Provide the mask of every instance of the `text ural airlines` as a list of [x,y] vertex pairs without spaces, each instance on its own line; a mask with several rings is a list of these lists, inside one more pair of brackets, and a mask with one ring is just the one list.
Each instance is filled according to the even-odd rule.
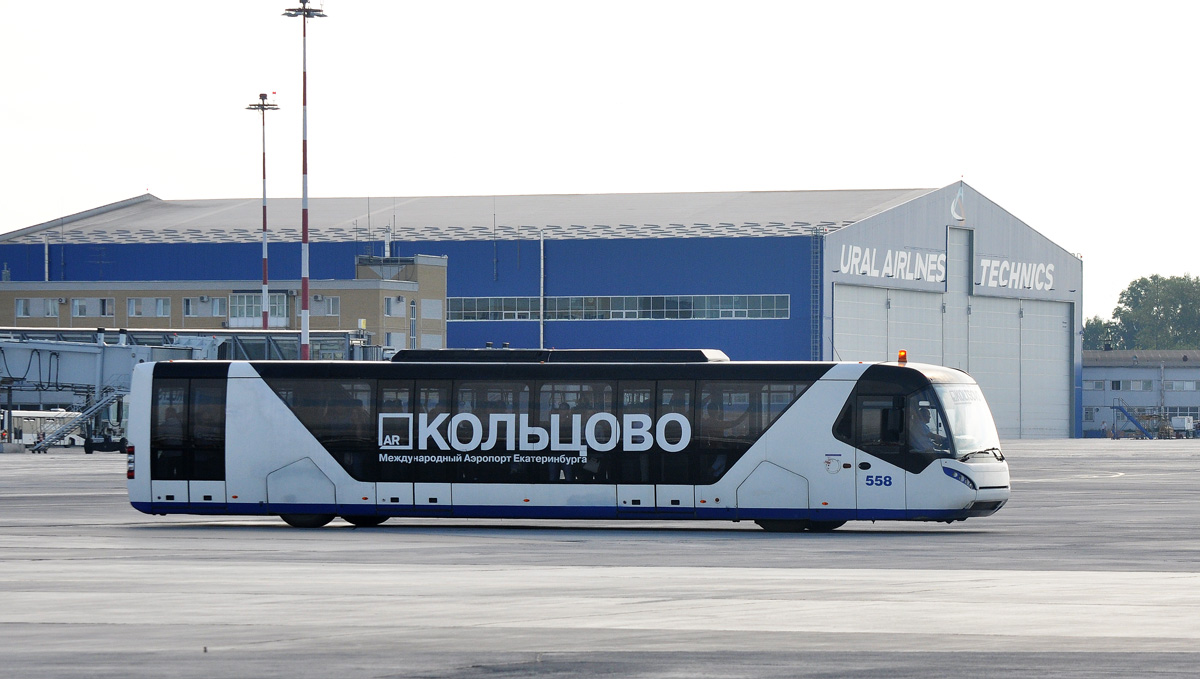
[[885,255],[881,264],[879,256],[879,249],[842,245],[839,272],[877,277],[893,277],[906,280],[926,280],[934,282],[945,281],[947,257],[945,253],[932,252],[928,253],[917,253],[905,250],[884,250]]

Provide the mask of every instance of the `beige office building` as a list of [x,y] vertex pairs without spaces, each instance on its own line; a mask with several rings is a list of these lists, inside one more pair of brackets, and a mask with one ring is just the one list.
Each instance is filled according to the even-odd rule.
[[[253,280],[175,281],[0,281],[0,324],[18,327],[95,329],[99,328],[203,330],[207,329],[262,329],[262,282]],[[419,255],[412,257],[357,256],[353,280],[310,280],[310,328],[314,330],[366,330],[372,343],[392,348],[442,348],[446,346],[446,257]],[[299,280],[268,281],[269,330],[300,330],[301,302]]]

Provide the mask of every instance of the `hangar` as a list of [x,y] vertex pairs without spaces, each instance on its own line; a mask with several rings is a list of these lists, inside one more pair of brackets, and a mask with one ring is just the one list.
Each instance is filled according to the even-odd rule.
[[[737,360],[891,360],[904,348],[912,360],[961,368],[976,376],[991,404],[1003,437],[1081,436],[1082,262],[961,181],[939,189],[310,199],[313,286],[372,276],[395,257],[444,256],[444,281],[427,288],[421,312],[375,292],[362,315],[399,316],[437,324],[423,346],[471,347],[644,348],[697,347],[719,349]],[[261,269],[261,199],[165,200],[146,195],[0,236],[6,284],[0,285],[0,324],[46,324],[46,318],[20,317],[41,285],[66,299],[73,283],[95,299],[112,299],[111,324],[128,324],[121,289],[147,299],[156,287],[166,296],[191,281],[245,281],[248,287],[195,285],[218,295],[253,294],[249,283]],[[299,199],[268,200],[271,225],[270,279],[299,280]],[[281,297],[278,327],[295,327],[298,299]],[[418,332],[379,332],[378,343],[412,347]],[[182,298],[156,320],[161,325],[184,324]],[[186,319],[188,327],[235,320],[211,317]],[[73,324],[74,303],[49,323]],[[348,329],[360,320],[338,316],[327,323]],[[250,304],[221,304],[228,314]]]

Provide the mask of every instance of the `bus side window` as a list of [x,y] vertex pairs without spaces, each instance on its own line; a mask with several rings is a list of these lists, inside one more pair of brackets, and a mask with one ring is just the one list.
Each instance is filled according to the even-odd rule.
[[835,423],[833,429],[833,434],[836,439],[849,445],[854,445],[853,428],[853,415],[854,409],[852,405],[855,399],[851,398],[844,406]]
[[858,447],[867,452],[874,453],[901,453],[904,445],[904,406],[903,399],[889,396],[858,396]]
[[184,432],[186,419],[188,415],[188,379],[161,379],[155,381],[153,393],[153,408],[151,426],[151,480],[183,480],[189,477],[190,471],[185,454]]
[[[625,416],[643,416],[653,423],[655,414],[655,381],[620,381],[618,385],[618,395],[617,404],[619,408],[618,416],[623,423]],[[624,451],[622,443],[617,472],[619,482],[625,484],[649,484],[655,481],[653,459],[654,452],[648,451]]]
[[[398,450],[411,450],[415,433],[415,417],[412,413],[413,383],[407,380],[382,380],[378,381],[378,422],[376,426],[382,430],[382,435],[388,437],[388,445]],[[383,482],[412,482],[412,464],[395,461],[382,462],[378,462],[378,473],[377,480]],[[385,415],[401,417],[382,417]]]
[[[449,428],[451,397],[451,382],[447,380],[422,380],[416,382],[415,389],[416,396],[414,418],[418,423],[423,414],[431,428],[436,430],[441,440],[449,444]],[[455,480],[456,462],[442,462],[412,463],[412,480],[418,482],[433,482],[448,483]],[[440,451],[431,448],[428,452],[435,453]],[[437,422],[442,418],[436,427],[432,427],[433,423]]]
[[188,419],[188,449],[191,459],[191,480],[225,480],[226,379],[192,379],[190,386],[190,413]]
[[[669,414],[678,414],[685,416],[694,433],[695,426],[693,390],[696,383],[689,381],[660,381],[658,385],[659,396],[658,403],[658,420]],[[661,469],[661,477],[658,483],[669,484],[693,484],[690,468],[688,450],[674,452],[661,451],[660,455]],[[664,427],[668,440],[672,438],[678,440],[682,434],[681,426],[675,425]]]
[[[478,447],[470,452],[489,456],[511,454],[516,449],[508,447],[510,442],[516,447],[518,415],[530,412],[531,387],[528,382],[506,381],[455,381],[456,401],[455,414],[470,413],[477,418],[480,429],[475,433],[479,438],[479,447],[491,441],[493,447],[485,451]],[[534,480],[531,463],[511,462],[465,462],[458,466],[458,480],[467,482],[500,483],[528,483]],[[471,441],[471,426],[463,422],[454,433],[460,443]]]

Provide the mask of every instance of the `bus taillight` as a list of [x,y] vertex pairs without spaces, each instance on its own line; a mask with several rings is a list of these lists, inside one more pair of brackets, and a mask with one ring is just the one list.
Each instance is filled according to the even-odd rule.
[[127,459],[127,479],[135,479],[135,467],[134,462],[135,448],[132,444],[126,447]]

